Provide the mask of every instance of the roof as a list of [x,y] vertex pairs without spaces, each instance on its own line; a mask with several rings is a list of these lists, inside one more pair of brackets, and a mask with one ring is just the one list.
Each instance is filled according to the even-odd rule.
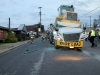
[[26,26],[26,28],[28,32],[31,31],[37,32],[36,31],[37,25],[36,24],[34,25],[30,25]]
[[0,25],[0,29],[10,30],[9,29],[9,28],[1,26]]
[[[31,31],[37,32],[37,28],[38,24],[33,24],[35,25],[27,25],[26,28],[28,32]],[[42,25],[40,26],[45,26],[43,25]]]
[[28,32],[27,31],[25,24],[20,24],[20,25],[17,30],[20,30]]
[[11,28],[12,31],[17,31],[18,28]]

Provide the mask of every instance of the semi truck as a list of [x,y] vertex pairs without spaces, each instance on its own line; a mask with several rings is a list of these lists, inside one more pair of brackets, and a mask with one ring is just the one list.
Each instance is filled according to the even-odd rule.
[[84,45],[84,39],[82,37],[83,33],[84,35],[84,30],[85,28],[83,23],[78,20],[78,13],[76,12],[74,12],[74,7],[72,4],[71,6],[67,5],[61,5],[58,9],[59,14],[57,18],[56,16],[55,22],[52,24],[50,24],[50,28],[52,32],[51,33],[50,39],[51,37],[50,42],[50,43],[54,43],[54,47],[57,49],[60,47],[65,47],[72,48],[77,50],[78,49],[82,49],[82,48]]

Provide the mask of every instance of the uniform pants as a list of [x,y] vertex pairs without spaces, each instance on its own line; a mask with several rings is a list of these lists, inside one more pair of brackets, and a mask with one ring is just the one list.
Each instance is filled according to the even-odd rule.
[[90,41],[92,45],[90,46],[94,46],[95,42],[94,44],[94,40],[95,36],[91,36],[90,39]]
[[94,39],[95,46],[97,46],[98,41],[98,37],[97,35]]

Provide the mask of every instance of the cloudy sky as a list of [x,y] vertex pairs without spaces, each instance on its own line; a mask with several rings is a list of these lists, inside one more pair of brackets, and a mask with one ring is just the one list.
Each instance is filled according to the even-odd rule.
[[75,8],[75,12],[79,13],[78,14],[78,16],[81,22],[86,23],[89,25],[90,24],[90,20],[89,16],[91,16],[91,20],[93,23],[93,19],[98,19],[100,14],[100,0],[90,0],[92,1],[88,0],[0,0],[0,26],[8,27],[8,20],[10,17],[11,21],[11,28],[14,28],[19,27],[20,23],[21,24],[31,25],[39,23],[39,19],[40,19],[39,15],[39,11],[40,11],[38,7],[42,6],[40,7],[42,7],[41,11],[42,9],[42,23],[45,27],[46,30],[49,24],[54,22],[55,19],[58,14],[57,8],[61,5],[73,5]]

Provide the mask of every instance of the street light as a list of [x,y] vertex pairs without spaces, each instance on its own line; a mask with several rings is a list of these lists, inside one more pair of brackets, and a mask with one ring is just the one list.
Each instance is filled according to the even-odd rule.
[[41,30],[41,8],[43,7],[38,7],[40,10],[39,14],[40,16],[40,32]]

